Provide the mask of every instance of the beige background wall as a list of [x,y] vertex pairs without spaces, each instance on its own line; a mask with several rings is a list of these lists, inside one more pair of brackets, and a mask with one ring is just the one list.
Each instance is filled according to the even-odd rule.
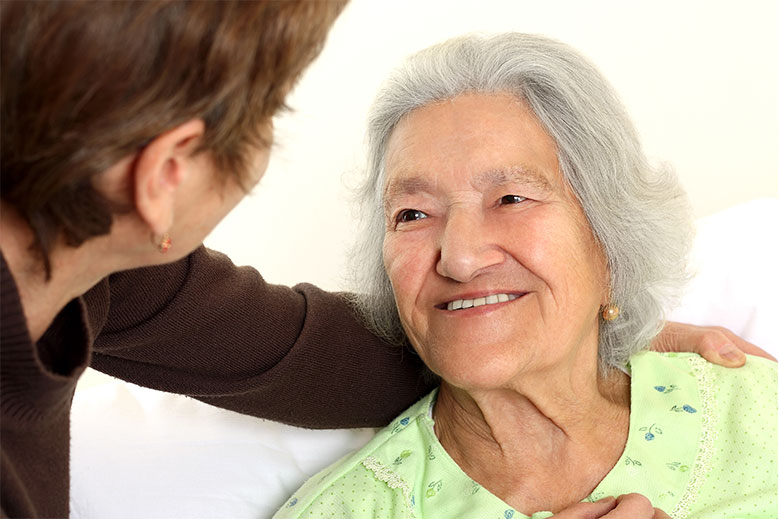
[[352,0],[333,30],[322,55],[307,72],[289,100],[296,112],[277,120],[277,143],[269,170],[260,186],[207,238],[206,245],[228,253],[236,263],[255,266],[271,281],[288,284],[306,281],[331,289],[344,288],[345,261],[357,218],[348,189],[360,175],[363,156],[364,117],[373,96],[387,72],[406,55],[445,38],[473,31],[493,32],[510,30],[545,34],[563,40],[587,54],[613,83],[632,115],[651,159],[669,162],[675,167],[690,195],[697,216],[704,216],[749,199],[777,196],[779,134],[777,106],[777,2],[770,0],[656,0],[652,1],[558,0],[531,2],[524,0]]

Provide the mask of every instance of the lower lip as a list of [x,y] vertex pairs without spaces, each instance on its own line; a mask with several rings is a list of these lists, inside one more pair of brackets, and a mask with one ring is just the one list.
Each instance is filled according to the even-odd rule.
[[523,299],[528,294],[526,293],[520,295],[515,299],[509,301],[483,305],[466,309],[453,310],[439,309],[445,316],[460,316],[465,317],[478,316],[499,309]]

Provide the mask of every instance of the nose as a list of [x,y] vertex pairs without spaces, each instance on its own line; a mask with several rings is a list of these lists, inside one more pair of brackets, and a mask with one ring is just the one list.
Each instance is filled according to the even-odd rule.
[[440,244],[440,254],[436,267],[437,274],[459,282],[469,282],[486,269],[501,263],[505,260],[504,252],[492,235],[482,215],[463,211],[452,211],[448,218],[442,234]]

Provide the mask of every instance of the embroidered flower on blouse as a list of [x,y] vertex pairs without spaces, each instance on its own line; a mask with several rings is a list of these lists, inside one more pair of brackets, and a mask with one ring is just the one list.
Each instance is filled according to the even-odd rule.
[[661,393],[666,394],[670,393],[678,389],[679,389],[678,386],[671,384],[673,385],[665,386],[661,385],[655,386],[654,387],[655,390]]
[[504,512],[504,519],[512,519],[516,511],[509,509]]
[[692,414],[697,412],[697,410],[691,406],[687,404],[680,406],[674,405],[670,410],[678,413],[682,412],[686,412]]
[[409,424],[411,418],[407,417],[403,417],[398,423],[396,423],[391,432],[391,434],[394,434]]
[[625,465],[642,466],[642,464],[640,461],[632,459],[631,458],[626,456],[625,463]]
[[287,508],[293,507],[294,506],[298,503],[298,499],[295,497],[293,497],[289,502],[287,506]]
[[437,481],[434,481],[428,484],[428,488],[425,493],[425,496],[429,498],[435,496],[441,489],[443,484],[441,479]]
[[405,459],[409,457],[412,453],[410,450],[403,450],[398,457],[396,457],[393,463],[395,465],[400,465]]
[[669,462],[671,463],[666,463],[666,465],[669,469],[674,470],[674,471],[678,469],[681,472],[686,472],[689,470],[689,466],[681,464],[681,462]]
[[650,441],[654,440],[657,434],[663,434],[661,429],[654,424],[650,425],[652,426],[646,427],[641,427],[638,431],[647,431],[644,436],[645,441]]

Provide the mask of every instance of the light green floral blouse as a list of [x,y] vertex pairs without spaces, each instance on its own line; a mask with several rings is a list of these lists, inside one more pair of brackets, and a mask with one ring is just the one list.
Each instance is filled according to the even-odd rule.
[[[675,518],[777,518],[777,364],[760,358],[750,357],[742,369],[726,369],[706,362],[694,354],[663,354],[647,352],[631,358],[631,410],[628,440],[621,458],[586,500],[638,491]],[[468,477],[448,455],[434,435],[432,413],[437,391],[432,392],[399,417],[360,450],[309,479],[274,517],[279,518],[451,518],[518,519],[526,517]],[[532,515],[533,519],[550,517],[551,512],[539,511]]]

